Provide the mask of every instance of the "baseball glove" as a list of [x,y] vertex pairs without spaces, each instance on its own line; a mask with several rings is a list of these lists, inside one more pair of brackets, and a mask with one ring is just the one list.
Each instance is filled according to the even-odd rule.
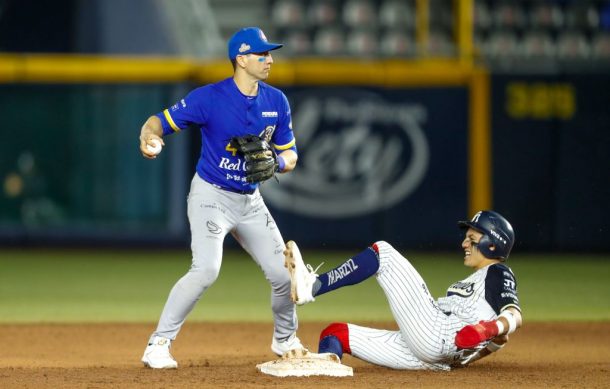
[[236,149],[239,154],[243,156],[246,162],[245,168],[246,170],[246,182],[253,183],[262,182],[274,177],[278,167],[277,155],[269,143],[260,137],[255,135],[244,135],[246,136],[233,137],[230,142],[232,147]]

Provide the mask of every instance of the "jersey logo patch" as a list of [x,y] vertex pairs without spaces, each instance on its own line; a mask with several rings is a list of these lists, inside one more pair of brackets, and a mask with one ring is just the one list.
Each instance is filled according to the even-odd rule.
[[262,117],[268,117],[266,118],[273,117],[278,117],[278,112],[274,111],[263,111],[262,113]]
[[457,282],[449,287],[447,291],[447,296],[453,295],[457,295],[461,297],[467,297],[471,296],[474,292],[474,283],[468,282]]
[[222,232],[222,228],[215,223],[211,221],[208,221],[206,225],[210,233],[215,234],[219,234]]
[[271,139],[275,130],[275,125],[269,125],[271,126],[267,126],[259,135],[260,137],[266,141],[266,142],[271,143]]

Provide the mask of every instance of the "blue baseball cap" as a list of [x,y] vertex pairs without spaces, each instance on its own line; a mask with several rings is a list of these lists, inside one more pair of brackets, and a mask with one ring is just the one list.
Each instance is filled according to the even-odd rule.
[[239,30],[231,37],[228,43],[228,55],[229,59],[235,59],[237,55],[243,55],[251,53],[261,53],[274,50],[281,48],[284,44],[272,43],[268,42],[266,36],[260,28],[256,27],[247,27]]

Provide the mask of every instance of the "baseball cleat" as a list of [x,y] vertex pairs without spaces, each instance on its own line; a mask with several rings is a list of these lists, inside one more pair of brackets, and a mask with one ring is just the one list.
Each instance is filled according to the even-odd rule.
[[290,273],[291,285],[291,300],[298,305],[303,305],[307,303],[315,301],[312,293],[313,285],[318,276],[310,265],[303,262],[299,249],[294,241],[288,241],[284,252],[285,258],[285,265]]
[[293,352],[299,350],[303,350],[303,352],[308,352],[302,344],[300,340],[294,332],[290,337],[283,341],[279,341],[274,337],[272,341],[271,348],[272,351],[279,356],[282,356],[290,352]]
[[155,369],[174,369],[178,367],[178,364],[169,351],[171,344],[170,339],[156,336],[151,343],[149,343],[145,350],[144,354],[141,360],[145,366]]

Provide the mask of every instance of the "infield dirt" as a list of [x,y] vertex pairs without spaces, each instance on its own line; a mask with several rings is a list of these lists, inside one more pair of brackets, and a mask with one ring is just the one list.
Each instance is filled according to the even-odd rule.
[[[186,323],[172,350],[180,365],[179,369],[160,371],[144,368],[139,360],[154,324],[47,324],[1,325],[2,343],[0,354],[0,388],[247,388],[262,387],[285,388],[383,388],[406,387],[435,388],[517,388],[521,387],[536,388],[548,387],[565,388],[610,388],[610,323],[527,323],[512,339],[505,349],[465,369],[458,369],[450,372],[400,371],[374,366],[348,356],[342,361],[354,368],[354,376],[345,378],[316,377],[302,378],[277,378],[259,373],[254,365],[276,358],[269,349],[273,325],[267,323]],[[300,339],[315,352],[318,333],[327,323],[302,323],[299,332]],[[375,327],[393,329],[394,324],[367,324]]]

